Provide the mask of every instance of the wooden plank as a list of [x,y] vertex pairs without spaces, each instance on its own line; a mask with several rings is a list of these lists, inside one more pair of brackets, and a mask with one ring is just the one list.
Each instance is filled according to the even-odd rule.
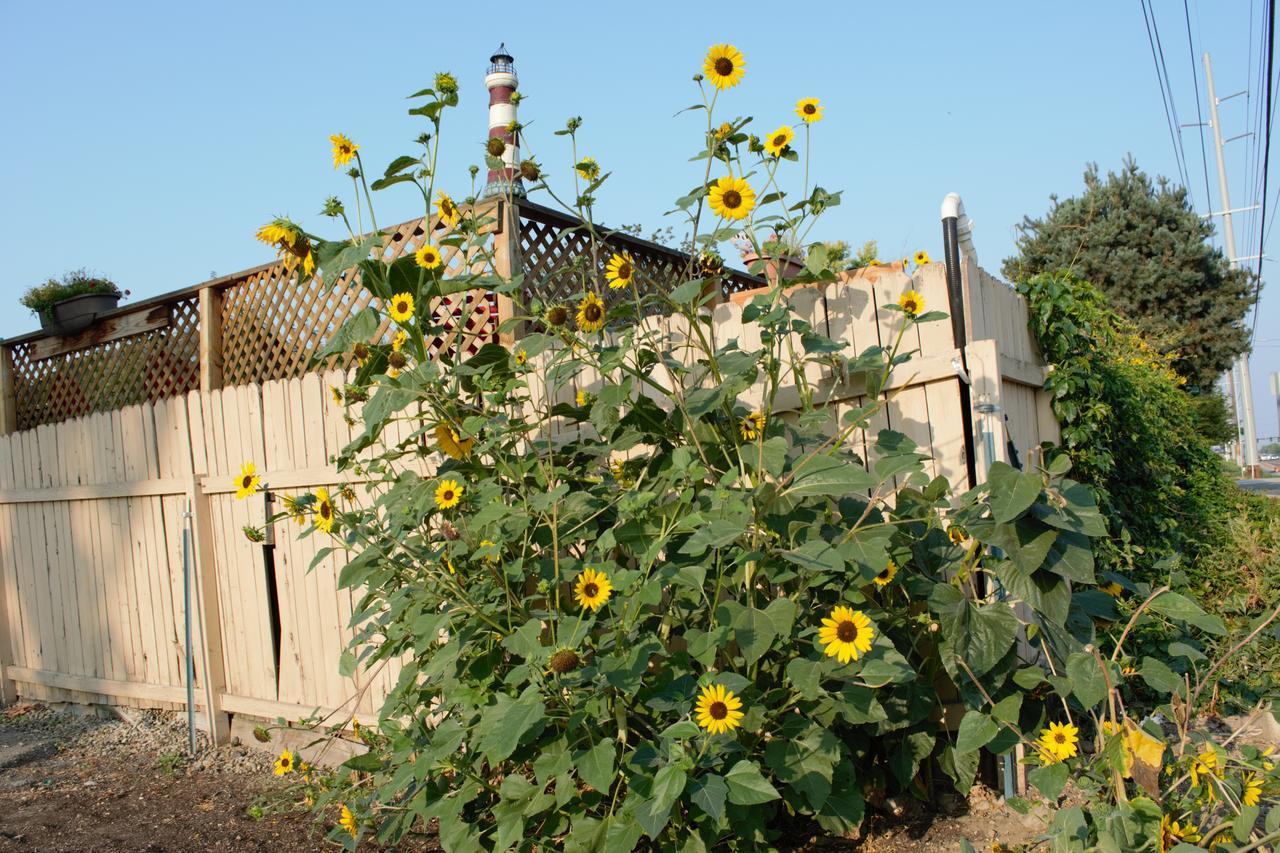
[[206,286],[199,291],[199,322],[200,336],[199,347],[200,389],[206,392],[223,386],[222,290]]
[[17,431],[17,413],[16,390],[14,368],[11,347],[0,347],[0,435],[6,435]]
[[187,496],[191,534],[190,551],[192,561],[193,643],[205,704],[209,714],[211,739],[215,745],[229,742],[229,723],[221,703],[221,697],[226,688],[220,596],[213,541],[214,531],[208,496],[201,491],[196,477],[191,475]]
[[377,725],[377,715],[354,712],[346,708],[339,709],[290,703],[231,694],[224,694],[221,698],[222,706],[225,710],[235,714],[244,714],[270,720],[282,717],[291,721],[313,716],[316,712],[329,719],[330,724],[346,720],[353,717],[364,725]]
[[171,323],[171,305],[162,304],[129,313],[116,315],[99,321],[83,332],[70,336],[50,336],[34,341],[27,350],[31,360],[36,361],[166,327]]
[[150,702],[166,702],[185,706],[185,693],[184,688],[138,681],[124,681],[69,674],[55,671],[12,666],[8,671],[16,682],[40,685],[101,695],[105,697],[138,699]]
[[64,485],[35,489],[0,489],[0,504],[37,503],[55,503],[77,501],[89,501],[116,498],[137,498],[184,494],[185,486],[181,478],[163,478],[165,479],[134,480],[123,482],[90,483],[79,485]]

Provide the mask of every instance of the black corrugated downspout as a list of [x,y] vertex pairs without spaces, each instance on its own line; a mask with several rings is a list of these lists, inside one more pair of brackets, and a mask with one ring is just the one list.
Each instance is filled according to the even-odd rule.
[[[967,342],[958,230],[959,220],[963,215],[963,204],[957,194],[951,192],[944,200],[942,206],[942,220],[945,272],[948,297],[948,308],[952,326],[954,346],[960,351],[960,358],[966,378],[969,374],[965,349]],[[968,382],[962,379],[959,383],[965,453],[966,472],[970,488],[976,486],[976,463],[971,392]]]

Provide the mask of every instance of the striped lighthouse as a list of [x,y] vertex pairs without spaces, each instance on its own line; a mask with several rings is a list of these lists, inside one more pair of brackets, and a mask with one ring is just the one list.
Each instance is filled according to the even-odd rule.
[[511,101],[518,84],[513,57],[501,43],[490,60],[485,79],[485,83],[490,95],[488,139],[500,139],[505,146],[500,157],[504,165],[502,169],[490,169],[481,197],[492,197],[511,193],[518,196],[524,196],[524,189],[519,176],[519,153],[517,132],[513,130],[516,120],[516,105]]

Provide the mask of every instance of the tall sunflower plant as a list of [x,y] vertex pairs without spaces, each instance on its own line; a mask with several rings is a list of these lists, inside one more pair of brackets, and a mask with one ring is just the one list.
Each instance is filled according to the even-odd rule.
[[[333,138],[335,167],[351,166],[356,217],[334,197],[323,212],[347,224],[348,238],[326,242],[281,219],[263,234],[302,275],[357,276],[378,302],[337,331],[323,355],[353,355],[350,379],[334,392],[361,431],[336,464],[358,477],[360,489],[285,496],[282,515],[331,540],[318,556],[342,558],[341,585],[358,595],[353,638],[339,665],[345,675],[399,668],[376,725],[356,728],[362,748],[313,798],[334,839],[352,849],[368,837],[387,843],[435,829],[445,850],[762,849],[815,830],[846,836],[894,797],[932,798],[942,786],[967,791],[978,775],[980,751],[1017,754],[1033,768],[1054,751],[1035,732],[1067,733],[1086,699],[1059,672],[1071,673],[1097,636],[1098,594],[1090,540],[1105,530],[1090,491],[1069,479],[1065,464],[1028,472],[997,464],[987,482],[957,495],[906,434],[874,427],[893,393],[891,379],[911,358],[912,329],[942,319],[912,290],[891,306],[901,317],[893,342],[853,355],[790,310],[786,288],[835,281],[840,261],[807,235],[840,196],[809,182],[809,140],[823,114],[817,98],[795,103],[796,124],[758,137],[747,118],[718,116],[746,69],[736,47],[713,46],[698,76],[701,180],[675,204],[696,248],[674,286],[655,281],[592,215],[610,174],[582,147],[582,119],[562,129],[567,181],[557,190],[532,156],[518,165],[527,187],[576,214],[587,250],[566,268],[578,292],[554,297],[497,265],[481,205],[457,205],[435,182],[436,151],[458,84],[441,74],[412,111],[430,124],[417,156],[400,156],[370,186],[355,142]],[[806,250],[798,273],[778,275],[743,307],[744,335],[724,341],[708,311],[724,273],[715,249],[736,236],[760,250],[774,235]],[[473,355],[426,345],[444,330],[431,319],[433,299],[470,288],[502,292],[516,304],[508,345],[488,344]],[[438,224],[415,255],[385,260],[371,194],[398,184],[413,185]],[[320,737],[347,737],[348,721],[308,719]],[[268,488],[251,465],[237,479],[238,492]],[[470,259],[456,274],[440,258],[449,251]],[[503,165],[489,140],[486,165]],[[834,406],[857,393],[864,405]]]

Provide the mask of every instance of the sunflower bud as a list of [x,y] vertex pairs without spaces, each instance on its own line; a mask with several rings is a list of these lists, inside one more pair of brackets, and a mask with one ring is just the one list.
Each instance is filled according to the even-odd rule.
[[521,162],[519,168],[522,179],[532,182],[540,179],[540,167],[532,160],[526,159]]
[[559,327],[564,325],[568,318],[568,311],[562,306],[557,305],[553,307],[547,312],[546,317],[548,324],[554,327]]
[[510,103],[514,106],[518,106],[523,96],[518,90],[510,95]]
[[356,498],[356,494],[354,488],[348,484],[344,484],[338,494],[346,501],[354,501]]
[[431,133],[423,133],[418,136],[416,140],[418,144],[423,145],[424,147],[428,145],[432,137]]
[[491,137],[486,144],[486,149],[489,155],[495,157],[500,157],[506,151],[506,145],[503,139],[496,137]]
[[344,206],[340,199],[335,196],[329,196],[326,200],[322,209],[322,215],[329,217],[337,217],[344,214]]
[[458,90],[458,83],[455,77],[449,72],[438,72],[435,77],[435,88],[440,94],[445,95],[457,94]]
[[568,649],[563,649],[554,653],[551,657],[549,662],[549,666],[552,671],[558,674],[566,674],[575,670],[581,665],[581,661],[578,655],[574,650]]
[[265,535],[263,531],[251,525],[244,525],[242,531],[248,541],[255,543],[261,543],[265,541]]
[[748,143],[748,149],[754,153],[760,153],[764,151],[764,148],[760,138],[753,134],[749,136]]
[[346,172],[350,178],[356,179],[360,177],[361,175],[359,168],[353,167]]
[[408,362],[402,352],[394,351],[387,355],[387,362],[389,366],[398,370],[404,368]]
[[470,175],[473,180],[475,179],[479,171],[479,167],[475,165],[471,165],[468,170]]

